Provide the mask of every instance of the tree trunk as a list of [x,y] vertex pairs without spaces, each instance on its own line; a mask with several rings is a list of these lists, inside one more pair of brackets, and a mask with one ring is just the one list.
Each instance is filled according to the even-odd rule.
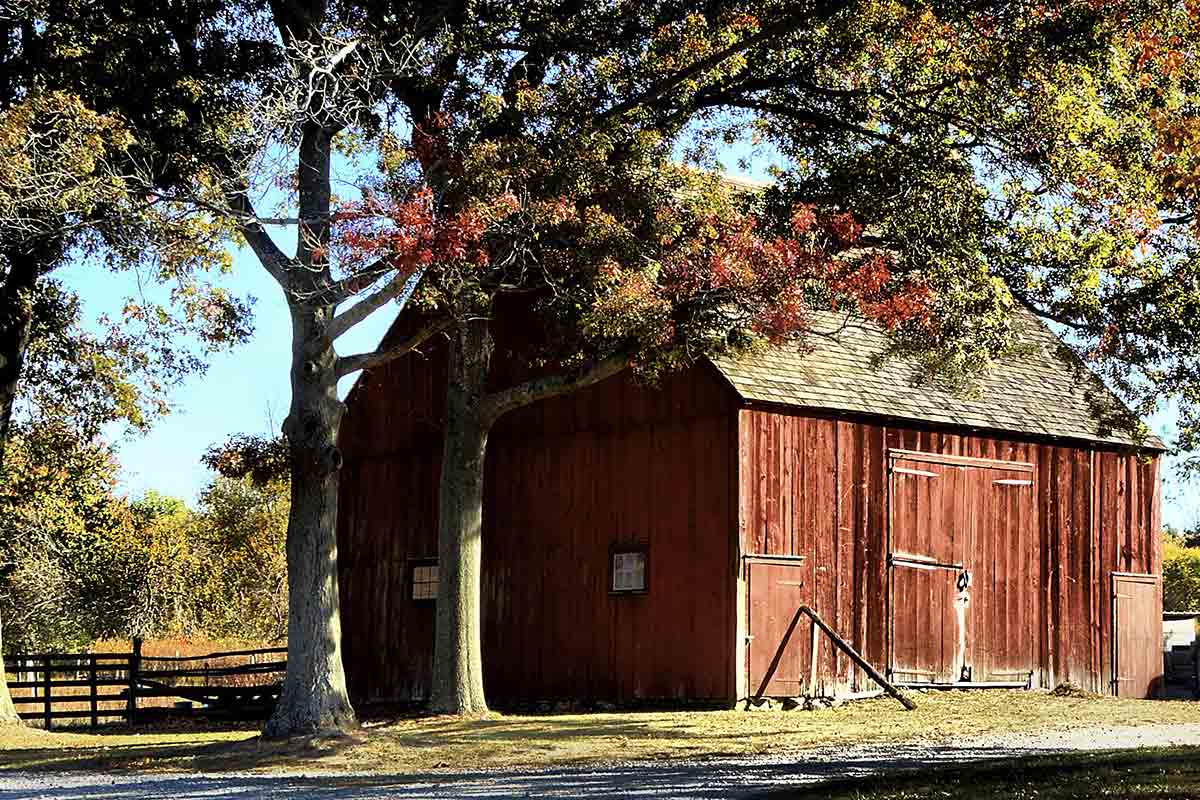
[[292,403],[284,427],[292,457],[291,506],[287,536],[289,607],[288,630],[288,667],[279,704],[263,731],[266,737],[282,737],[340,733],[356,728],[357,722],[349,698],[342,661],[336,535],[338,481],[342,460],[336,441],[344,406],[336,395],[335,352],[323,333],[334,308],[297,306],[292,309],[293,328]]
[[485,452],[491,420],[479,417],[477,403],[484,396],[492,348],[491,337],[486,320],[475,320],[461,325],[451,337],[447,391],[447,415],[440,479],[439,506],[439,578],[433,684],[430,707],[433,712],[469,716],[488,712],[483,686],[480,619],[481,575],[481,533]]
[[[0,666],[0,725],[16,724],[21,722],[13,704],[3,668]],[[0,663],[3,659],[3,639],[2,622],[0,622]]]
[[[32,319],[32,295],[40,270],[33,259],[23,258],[19,254],[7,253],[10,272],[0,292],[0,469],[2,471],[14,404],[30,338]],[[4,670],[0,667],[0,724],[15,723],[20,721],[12,702]],[[0,628],[0,661],[3,657],[3,636]]]

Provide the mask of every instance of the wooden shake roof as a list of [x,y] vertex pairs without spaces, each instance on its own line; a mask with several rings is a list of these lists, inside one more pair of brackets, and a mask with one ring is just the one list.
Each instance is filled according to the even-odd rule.
[[[1156,436],[1141,441],[1117,422],[1134,415],[1058,337],[1023,306],[1016,313],[1024,346],[981,376],[975,389],[965,396],[932,382],[918,382],[919,369],[912,360],[893,356],[881,358],[888,345],[887,333],[874,323],[852,320],[834,339],[812,336],[807,349],[777,347],[736,359],[716,359],[714,364],[744,400],[808,409],[872,415],[939,424],[1161,450],[1166,448]],[[844,316],[827,312],[815,314],[814,329],[835,330],[845,322]]]

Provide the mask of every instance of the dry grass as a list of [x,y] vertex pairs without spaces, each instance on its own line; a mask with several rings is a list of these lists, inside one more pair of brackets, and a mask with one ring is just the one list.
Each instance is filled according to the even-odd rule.
[[[142,652],[145,657],[190,657],[206,655],[211,653],[249,650],[287,646],[282,644],[232,638],[216,639],[190,638],[166,638],[143,640]],[[132,642],[126,639],[99,640],[92,645],[91,652],[100,653],[129,653],[132,648]]]
[[892,700],[881,698],[821,711],[767,712],[715,711],[493,716],[477,720],[417,716],[369,722],[363,734],[345,739],[282,743],[260,741],[250,726],[205,731],[194,727],[87,734],[0,731],[0,763],[6,768],[69,769],[181,769],[211,771],[303,768],[339,771],[414,772],[452,768],[457,770],[710,757],[795,751],[813,747],[887,740],[944,740],[980,734],[1084,726],[1200,723],[1200,704],[1184,701],[1142,701],[1056,697],[1037,692],[981,691],[936,693],[920,696],[918,710],[907,713]]

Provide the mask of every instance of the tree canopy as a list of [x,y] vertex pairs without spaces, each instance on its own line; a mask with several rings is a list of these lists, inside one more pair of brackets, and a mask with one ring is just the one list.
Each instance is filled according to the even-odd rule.
[[[201,234],[236,232],[283,290],[292,321],[292,405],[284,425],[291,471],[289,673],[270,733],[301,733],[353,725],[340,660],[335,546],[340,377],[404,356],[439,335],[450,341],[449,429],[443,467],[443,575],[454,573],[455,588],[439,602],[439,630],[451,630],[447,659],[478,644],[469,616],[478,576],[479,468],[490,422],[511,408],[633,368],[647,379],[705,356],[772,343],[798,347],[812,331],[807,310],[830,307],[882,321],[898,349],[921,357],[931,378],[963,387],[1017,341],[1010,311],[1019,302],[1067,332],[1070,345],[1143,412],[1168,395],[1179,399],[1185,445],[1197,431],[1196,320],[1197,11],[1193,5],[1149,0],[1041,2],[718,2],[425,4],[390,0],[299,0],[120,4],[132,18],[88,17],[80,0],[62,5],[74,26],[113,48],[82,40],[79,67],[104,71],[111,52],[137,52],[149,79],[115,73],[110,98],[137,98],[124,117],[164,185],[147,205]],[[337,339],[381,307],[404,298],[413,323],[372,353],[339,353]],[[759,149],[772,164],[769,187],[735,191],[719,179],[730,152]],[[491,324],[504,313],[521,319],[533,333],[500,357],[507,373],[493,372]],[[454,676],[443,707],[478,711],[483,697],[468,699]],[[298,244],[287,252],[267,230],[293,228]],[[76,61],[64,59],[44,71],[69,76]]]

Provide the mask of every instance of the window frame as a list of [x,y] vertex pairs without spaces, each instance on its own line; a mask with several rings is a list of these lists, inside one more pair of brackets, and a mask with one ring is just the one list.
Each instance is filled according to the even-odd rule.
[[[440,566],[437,558],[417,558],[408,560],[409,601],[416,604],[432,604],[436,603],[438,585],[440,581]],[[418,583],[416,576],[417,568],[432,567],[438,568],[437,577],[434,581],[420,581],[420,586],[434,585],[434,593],[432,597],[416,597],[415,594]]]
[[[643,543],[633,543],[629,544],[615,544],[610,546],[608,556],[608,592],[610,596],[642,596],[648,594],[650,583],[650,567],[649,546]],[[629,554],[641,555],[643,560],[643,568],[642,572],[643,584],[641,589],[615,589],[616,567],[616,556]]]

